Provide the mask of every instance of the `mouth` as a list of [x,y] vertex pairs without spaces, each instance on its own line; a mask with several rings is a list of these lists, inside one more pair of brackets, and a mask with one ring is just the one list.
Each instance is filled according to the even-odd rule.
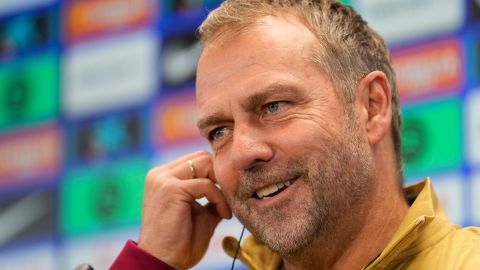
[[253,197],[259,200],[267,200],[272,198],[276,196],[284,191],[295,182],[298,178],[299,177],[296,177],[289,180],[283,182],[272,184],[268,186],[261,188],[254,192],[254,193]]

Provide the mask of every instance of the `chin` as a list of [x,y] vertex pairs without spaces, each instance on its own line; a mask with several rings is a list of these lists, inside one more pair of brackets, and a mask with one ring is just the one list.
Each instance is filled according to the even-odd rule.
[[[273,251],[280,255],[285,256],[292,255],[300,252],[310,245],[314,239],[318,236],[319,230],[322,225],[318,223],[318,219],[314,218],[308,211],[303,211],[291,212],[287,214],[283,212],[271,211],[268,213],[253,213],[256,211],[247,211],[248,215],[238,217],[256,239],[262,242]],[[303,206],[299,209],[305,209]]]

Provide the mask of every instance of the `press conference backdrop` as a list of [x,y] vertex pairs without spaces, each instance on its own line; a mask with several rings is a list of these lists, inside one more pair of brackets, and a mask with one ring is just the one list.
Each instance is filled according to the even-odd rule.
[[[97,0],[79,1],[30,0],[0,0],[0,269],[72,269],[81,262],[88,262],[98,269],[107,269],[127,239],[138,239],[144,176],[149,168],[194,150],[209,148],[196,132],[195,123],[197,115],[194,100],[195,68],[200,49],[195,33],[196,28],[210,9],[219,4],[219,0],[203,1]],[[431,175],[442,203],[453,220],[462,225],[480,225],[480,0],[358,0],[346,2],[356,8],[372,26],[388,40],[397,74],[402,104],[404,151],[408,184]],[[239,223],[234,220],[221,223],[211,243],[206,258],[195,269],[228,269],[232,261],[221,250],[221,237],[230,234],[238,237],[241,230]],[[245,268],[238,263],[236,269]]]

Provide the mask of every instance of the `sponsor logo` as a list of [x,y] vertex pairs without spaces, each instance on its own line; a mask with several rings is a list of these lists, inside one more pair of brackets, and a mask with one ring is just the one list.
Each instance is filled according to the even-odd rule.
[[467,157],[469,162],[473,164],[480,164],[480,93],[479,89],[474,89],[470,91],[466,99],[465,129],[466,131],[466,142],[465,144],[469,146],[465,148]]
[[479,19],[480,21],[480,0],[470,0],[470,5],[473,18],[478,21]]
[[418,119],[414,116],[404,119],[403,131],[402,136],[403,137],[402,142],[404,162],[407,163],[413,163],[422,158],[422,156],[428,148],[428,132],[423,124],[421,119]]
[[49,9],[45,10],[42,10],[36,13],[18,15],[10,18],[0,23],[0,59],[5,59],[14,57],[15,55],[29,51],[33,49],[44,47],[53,42],[54,38],[53,20],[54,13],[54,9]]
[[152,122],[154,143],[156,146],[171,147],[176,144],[190,142],[200,140],[202,139],[197,129],[196,124],[198,117],[198,113],[195,101],[195,96],[193,91],[189,91],[184,93],[170,96],[170,97],[160,99],[153,111]]
[[76,1],[66,5],[66,11],[67,39],[72,40],[96,34],[99,34],[140,25],[144,25],[153,20],[157,8],[154,1],[148,0],[95,0],[91,1]]
[[94,196],[94,212],[97,217],[107,220],[112,218],[116,216],[121,209],[119,209],[121,196],[121,192],[120,187],[116,185],[114,177],[111,177],[107,175],[103,181],[97,185],[94,191],[95,194],[103,194],[100,196]]
[[62,141],[63,137],[57,125],[50,124],[48,125],[11,133],[0,135],[0,186],[6,186],[21,185],[41,181],[51,181],[58,177],[62,164],[62,149],[63,145]]
[[53,236],[54,230],[56,226],[55,217],[56,213],[55,208],[57,195],[56,191],[50,190],[37,190],[25,194],[10,196],[3,195],[0,201],[0,224],[2,224],[2,229],[0,233],[0,247],[5,247],[15,243],[26,242],[44,236]]
[[405,171],[408,176],[416,176],[435,171],[441,170],[452,169],[460,167],[463,161],[462,130],[462,115],[461,102],[456,98],[446,98],[438,100],[419,103],[412,105],[404,106],[402,112],[404,123],[402,130],[404,144],[403,147],[405,154]]
[[61,184],[61,200],[60,205],[61,211],[61,224],[62,232],[68,235],[72,235],[110,228],[117,226],[133,225],[138,224],[140,218],[144,178],[148,168],[148,163],[146,159],[140,158],[130,158],[121,160],[79,168],[69,171],[66,175],[65,180]]
[[55,2],[55,0],[17,0],[13,1],[5,0],[1,0],[0,3],[0,16],[28,9],[35,7],[42,6]]
[[416,0],[358,0],[352,2],[355,8],[369,24],[372,28],[379,32],[389,43],[410,40],[415,38],[424,37],[446,33],[449,33],[458,29],[462,26],[464,19],[465,1],[451,0],[424,0],[420,1]]
[[10,63],[0,67],[0,130],[22,124],[28,124],[55,118],[58,113],[59,102],[58,93],[58,58],[52,54],[45,54],[23,60]]
[[126,35],[118,36],[96,42],[91,42],[72,47],[64,57],[64,83],[63,108],[67,115],[74,118],[140,104],[148,100],[156,89],[157,81],[156,69],[157,49],[157,39],[151,31],[142,31]]
[[462,43],[454,38],[433,43],[401,50],[392,53],[392,58],[397,78],[397,83],[400,95],[402,99],[409,99],[432,95],[436,95],[447,92],[459,91],[462,87],[465,81],[465,72],[464,49]]
[[76,162],[97,162],[108,157],[112,157],[131,152],[140,149],[144,141],[144,127],[145,129],[144,118],[139,111],[136,111],[114,115],[108,115],[92,121],[86,121],[75,126],[69,133],[71,134],[69,144],[71,161]]
[[195,32],[189,32],[189,33],[173,36],[166,39],[162,54],[163,69],[162,67],[163,75],[163,82],[167,90],[171,87],[176,87],[188,84],[188,83],[193,84],[195,79],[197,63],[201,52],[201,48],[198,40],[195,35]]
[[31,83],[25,75],[21,72],[14,71],[8,79],[8,80],[5,84],[4,99],[4,103],[6,110],[8,119],[20,119],[25,117],[27,104],[31,98],[31,90],[32,86]]

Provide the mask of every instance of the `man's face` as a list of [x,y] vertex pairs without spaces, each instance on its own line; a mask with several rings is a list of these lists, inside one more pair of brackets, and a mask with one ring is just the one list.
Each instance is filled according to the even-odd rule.
[[207,45],[200,59],[197,74],[197,99],[200,111],[200,131],[211,143],[214,154],[214,170],[219,183],[233,211],[243,224],[258,238],[279,254],[293,254],[310,245],[314,239],[327,240],[337,235],[345,223],[352,222],[361,213],[359,207],[371,188],[371,158],[366,136],[355,120],[353,107],[348,114],[337,97],[329,78],[309,58],[316,37],[302,24],[293,18],[265,17],[260,23],[236,37],[217,40]]

